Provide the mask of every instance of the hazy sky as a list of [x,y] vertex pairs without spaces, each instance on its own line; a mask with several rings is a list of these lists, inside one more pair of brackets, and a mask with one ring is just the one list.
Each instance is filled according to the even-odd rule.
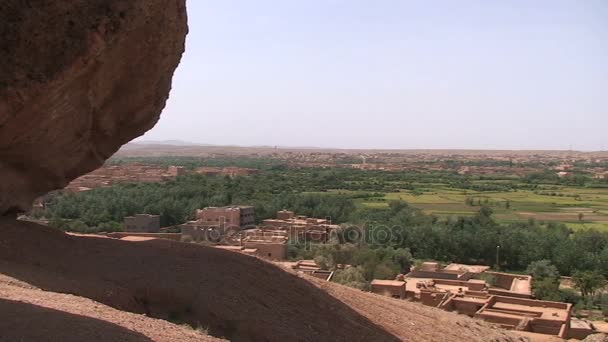
[[175,139],[208,144],[306,146],[357,148],[483,148],[524,149],[608,149],[608,0],[488,1],[318,0],[188,0],[190,31],[184,56],[174,78],[171,96],[158,124],[140,140],[162,140]]

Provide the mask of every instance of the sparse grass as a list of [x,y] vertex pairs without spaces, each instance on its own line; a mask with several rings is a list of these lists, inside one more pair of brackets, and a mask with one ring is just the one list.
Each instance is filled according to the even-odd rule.
[[[412,205],[426,212],[441,216],[473,215],[481,208],[478,204],[480,199],[482,205],[488,205],[494,209],[497,219],[501,222],[510,222],[525,221],[531,218],[541,221],[553,221],[566,223],[574,229],[598,228],[608,230],[608,189],[565,186],[541,186],[536,192],[529,190],[521,190],[506,192],[481,192],[463,189],[451,188],[447,184],[433,183],[414,184],[416,192],[405,190],[398,192],[385,193],[383,197],[366,198],[355,200],[358,205],[370,208],[386,208],[391,200],[405,201]],[[476,205],[472,206],[465,203],[467,198],[473,198]],[[583,222],[579,222],[578,217],[579,211],[584,214]],[[500,182],[504,183],[509,181],[485,181],[474,181],[489,184],[493,182]],[[507,200],[510,204],[510,208],[506,208]]]
[[594,229],[599,230],[608,231],[608,222],[600,223],[586,223],[572,222],[570,223],[566,223],[566,225],[570,228],[574,230]]

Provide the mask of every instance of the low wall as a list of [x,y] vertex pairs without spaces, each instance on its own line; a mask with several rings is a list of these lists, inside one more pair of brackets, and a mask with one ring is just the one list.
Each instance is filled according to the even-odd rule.
[[532,332],[551,335],[563,337],[566,337],[559,334],[565,331],[564,327],[565,323],[558,321],[550,320],[535,318],[530,323],[530,331]]
[[489,312],[483,312],[475,315],[475,317],[480,318],[488,322],[498,324],[506,328],[515,329],[521,322],[523,318],[510,317],[501,315],[496,315]]
[[495,288],[488,289],[488,293],[492,295],[496,295],[510,297],[526,299],[531,299],[533,296],[529,294],[514,292],[507,290]]
[[460,301],[456,298],[457,299],[454,299],[452,303],[454,310],[461,314],[467,315],[471,317],[475,316],[475,315],[483,306],[483,304],[479,303],[474,303],[462,301]]
[[513,304],[524,305],[532,307],[546,307],[564,310],[568,310],[571,308],[571,304],[566,303],[546,301],[536,300],[531,300],[520,298],[500,296],[496,296],[496,302],[508,303]]
[[583,340],[588,336],[594,333],[597,333],[597,331],[592,330],[584,328],[582,328],[570,327],[567,334],[567,338],[574,339]]
[[424,278],[441,279],[445,279],[458,280],[460,275],[460,273],[456,272],[448,272],[444,271],[438,272],[426,271],[422,271],[414,270],[416,271],[412,271],[406,275],[407,277],[416,278]]
[[447,293],[440,293],[429,291],[421,291],[420,294],[420,299],[422,303],[423,304],[428,306],[437,307],[443,302],[448,295]]
[[465,280],[442,279],[433,279],[435,284],[444,285],[456,286],[466,288],[473,291],[480,291],[484,289],[486,285],[485,282],[472,280],[468,280],[464,281]]
[[137,237],[143,237],[156,238],[167,239],[176,241],[180,241],[181,237],[181,233],[140,233],[118,232],[112,232],[112,233],[105,234],[109,237],[119,239],[130,236]]

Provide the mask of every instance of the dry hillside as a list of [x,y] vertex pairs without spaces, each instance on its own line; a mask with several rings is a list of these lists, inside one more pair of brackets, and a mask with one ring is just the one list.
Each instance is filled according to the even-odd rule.
[[45,291],[10,277],[0,275],[0,341],[59,341],[64,342],[75,341],[116,341],[133,342],[156,341],[178,342],[201,341],[225,341],[220,339],[209,336],[202,331],[198,331],[186,326],[180,326],[169,322],[115,309],[89,299],[67,294],[62,294]]
[[[93,237],[71,236],[50,228],[31,223],[0,219],[0,273],[25,283],[19,291],[3,286],[2,297],[9,306],[28,297],[24,291],[31,287],[43,289],[41,297],[50,301],[41,306],[44,311],[79,307],[82,300],[91,305],[99,305],[79,297],[84,297],[103,304],[104,315],[89,311],[91,317],[107,323],[117,323],[106,318],[111,316],[106,305],[118,310],[204,327],[211,335],[237,341],[281,341],[290,340],[313,341],[395,341],[400,340],[427,341],[508,341],[517,339],[505,332],[471,319],[409,303],[389,299],[332,284],[302,278],[279,267],[256,258],[232,252],[165,240],[155,240],[135,242]],[[30,300],[28,306],[20,308],[21,322],[26,316],[33,320],[43,319],[34,311],[42,309]],[[170,337],[146,335],[155,340],[171,340]],[[59,295],[50,292],[74,294],[78,297]],[[82,313],[65,309],[64,314]]]

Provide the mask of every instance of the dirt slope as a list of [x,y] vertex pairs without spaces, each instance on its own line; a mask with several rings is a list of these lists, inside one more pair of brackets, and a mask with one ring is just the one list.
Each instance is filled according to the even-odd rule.
[[134,242],[92,237],[71,236],[49,228],[30,223],[0,219],[0,272],[47,291],[69,293],[92,299],[120,310],[207,327],[211,335],[238,341],[392,341],[402,340],[423,341],[462,341],[515,340],[503,332],[458,316],[422,307],[411,303],[399,302],[336,285],[307,281],[270,263],[238,253],[163,240]]
[[166,321],[147,317],[142,315],[121,311],[88,299],[67,294],[62,294],[44,291],[10,277],[0,275],[0,341],[123,341],[127,342],[160,341],[174,342],[181,341],[201,341],[205,342],[220,341],[224,340],[212,337],[186,326],[175,325]]

